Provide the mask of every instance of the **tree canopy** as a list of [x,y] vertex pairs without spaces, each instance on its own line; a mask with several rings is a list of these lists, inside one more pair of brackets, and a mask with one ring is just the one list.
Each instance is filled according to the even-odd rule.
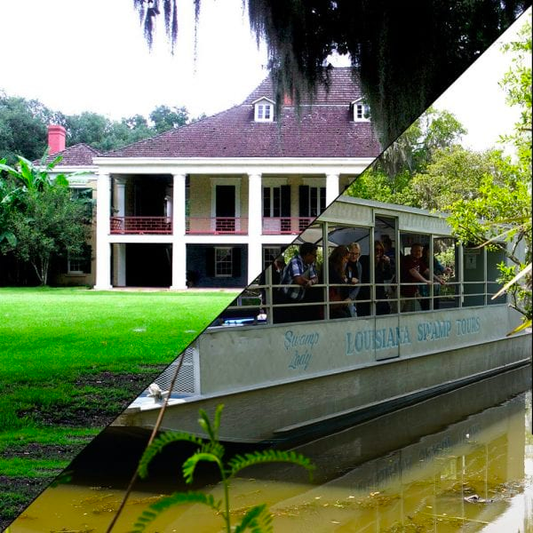
[[[349,54],[355,75],[360,77],[363,89],[383,145],[387,146],[402,132],[474,61],[489,47],[506,28],[531,4],[530,0],[458,0],[452,4],[438,0],[392,2],[388,0],[287,0],[242,0],[247,9],[251,26],[258,39],[264,39],[268,48],[270,69],[276,90],[276,98],[281,104],[284,95],[290,95],[297,104],[302,96],[312,94],[318,83],[326,83],[329,67],[328,58],[332,53]],[[157,21],[161,18],[173,50],[177,40],[179,11],[177,0],[133,0],[133,6],[139,14],[147,40],[151,45]],[[202,0],[192,0],[198,17]]]
[[58,115],[36,100],[29,100],[18,97],[11,97],[0,91],[0,157],[4,157],[11,163],[15,163],[19,154],[33,160],[41,157],[47,146],[47,125],[59,119]]
[[[512,134],[502,137],[501,141],[515,148],[515,157],[500,157],[498,167],[499,173],[484,178],[474,199],[460,199],[451,205],[452,216],[450,221],[460,241],[501,248],[515,265],[513,266],[500,266],[501,276],[500,280],[510,293],[513,301],[512,306],[524,316],[525,320],[522,327],[531,327],[533,313],[531,290],[532,286],[531,259],[533,241],[532,236],[532,205],[531,190],[532,150],[531,141],[532,137],[531,54],[532,48],[531,15],[515,41],[503,48],[514,57],[511,67],[500,84],[507,94],[507,103],[512,106],[519,106],[521,114]],[[525,258],[514,253],[521,244],[524,248]]]
[[[472,155],[460,147],[460,141],[466,130],[453,114],[447,111],[430,108],[418,119],[375,161],[372,166],[354,181],[345,193],[355,197],[372,199],[380,201],[431,209],[443,209],[450,204],[450,198],[458,198],[454,191],[464,192],[472,183],[479,183],[478,167],[486,168],[490,163],[480,162],[486,158],[482,154]],[[444,187],[441,179],[435,179],[446,173],[444,180],[456,179],[456,186],[449,183]],[[458,170],[467,168],[471,179],[465,181],[465,177]]]
[[5,160],[0,160],[0,170],[5,171],[9,179],[2,180],[0,190],[0,251],[4,254],[12,253],[16,258],[31,265],[41,285],[47,285],[51,261],[56,257],[81,254],[83,247],[89,236],[92,214],[88,212],[85,199],[71,197],[67,176],[60,174],[53,179],[50,174],[61,158],[55,158],[53,162],[46,164],[44,157],[39,166],[24,158],[19,157],[17,166],[13,167],[5,164]]
[[[513,61],[501,84],[508,97],[508,104],[520,108],[521,114],[512,134],[502,137],[500,142],[512,155],[508,155],[500,148],[492,148],[482,152],[471,151],[461,146],[461,135],[465,133],[463,126],[447,111],[436,112],[431,109],[421,117],[364,173],[348,188],[347,193],[353,196],[450,212],[448,220],[458,240],[471,246],[487,245],[501,250],[514,264],[510,266],[500,265],[501,284],[509,284],[513,307],[525,316],[525,325],[530,324],[532,315],[531,294],[532,207],[531,199],[531,23],[529,19],[515,41],[504,47],[513,57]],[[526,255],[516,253],[521,245]]]
[[47,124],[59,124],[65,127],[67,136],[67,146],[84,143],[102,151],[113,150],[171,129],[183,126],[191,121],[188,110],[184,107],[160,105],[155,107],[147,118],[141,115],[136,115],[118,120],[112,120],[103,115],[88,111],[73,115],[68,115],[49,109],[39,101],[9,96],[0,91],[0,157],[5,158],[9,165],[17,164],[18,155],[32,161],[39,160],[47,147]]

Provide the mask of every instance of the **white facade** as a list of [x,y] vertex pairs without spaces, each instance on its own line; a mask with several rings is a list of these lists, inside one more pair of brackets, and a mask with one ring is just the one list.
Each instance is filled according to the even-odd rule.
[[[97,157],[93,160],[98,169],[96,231],[96,289],[103,290],[125,284],[125,245],[165,244],[171,246],[172,252],[170,289],[178,290],[187,288],[187,247],[194,245],[242,246],[246,253],[246,273],[244,287],[263,271],[262,250],[264,246],[284,246],[290,244],[301,231],[299,220],[305,225],[320,212],[308,212],[303,217],[299,205],[299,187],[314,185],[319,189],[325,189],[326,206],[332,202],[347,185],[372,162],[373,158],[188,158],[123,158]],[[157,217],[160,230],[146,230],[139,223],[151,217],[134,214],[128,218],[128,210],[135,210],[135,201],[128,197],[127,186],[135,180],[150,180],[166,178],[166,195],[161,197],[161,216]],[[265,188],[273,184],[284,184],[290,187],[290,216],[271,217],[265,222],[263,205]],[[229,185],[235,191],[234,210],[230,228],[217,229],[215,225],[226,218],[217,215],[216,185]],[[119,231],[112,227],[111,218],[123,225]],[[279,225],[280,220],[293,226],[283,230]]]

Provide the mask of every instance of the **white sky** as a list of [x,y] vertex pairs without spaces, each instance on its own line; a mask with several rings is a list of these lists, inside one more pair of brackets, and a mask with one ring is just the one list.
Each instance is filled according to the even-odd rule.
[[267,75],[265,48],[260,53],[243,14],[241,0],[203,0],[198,37],[197,62],[194,61],[194,17],[191,0],[178,0],[180,26],[176,54],[172,58],[167,43],[160,40],[149,53],[131,0],[0,0],[0,18],[3,22],[0,34],[0,87],[9,95],[38,99],[49,108],[71,114],[92,111],[117,119],[138,114],[148,115],[158,104],[186,106],[192,115],[212,114],[241,102]]
[[[0,87],[9,95],[37,99],[50,108],[68,114],[93,111],[115,119],[140,114],[147,116],[157,105],[186,106],[193,117],[204,112],[209,115],[239,103],[267,76],[265,46],[259,50],[242,11],[242,0],[203,0],[198,39],[196,63],[194,59],[194,17],[190,0],[178,0],[180,29],[176,53],[173,58],[163,40],[157,42],[152,53],[148,52],[131,0],[0,0],[0,19],[4,21],[0,35]],[[482,149],[494,144],[500,134],[510,130],[518,115],[506,107],[504,94],[497,84],[510,64],[510,57],[501,53],[497,43],[435,104],[454,113],[470,132],[465,143],[475,149]]]
[[465,126],[468,131],[468,135],[464,137],[465,145],[476,150],[482,150],[495,145],[500,135],[510,133],[521,112],[517,106],[509,107],[505,101],[506,96],[499,83],[511,66],[512,53],[502,53],[501,48],[504,43],[509,42],[516,38],[517,33],[531,14],[531,9],[510,28],[434,103],[435,107],[452,112]]

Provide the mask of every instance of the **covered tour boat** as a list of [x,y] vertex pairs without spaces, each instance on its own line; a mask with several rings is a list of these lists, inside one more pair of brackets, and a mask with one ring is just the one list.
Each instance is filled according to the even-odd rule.
[[[179,373],[169,399],[161,430],[183,430],[202,435],[197,422],[200,407],[212,413],[218,404],[225,404],[220,435],[221,440],[245,442],[293,441],[304,439],[347,426],[531,362],[531,330],[509,335],[521,322],[521,316],[508,305],[506,294],[493,299],[498,290],[499,264],[506,260],[504,251],[460,245],[453,237],[445,215],[407,207],[345,197],[334,202],[321,217],[300,236],[299,241],[316,243],[318,279],[300,302],[277,297],[283,291],[270,266],[221,317],[214,322],[172,365],[155,382],[165,394],[179,365]],[[336,247],[350,247],[357,242],[366,272],[359,270],[357,297],[332,300],[339,283],[333,283],[328,258]],[[113,424],[119,426],[153,428],[163,402],[146,391]],[[424,246],[428,252],[427,283],[414,282],[406,277],[406,260],[417,246]],[[379,274],[375,247],[388,241],[387,253],[391,267],[386,278]],[[342,306],[352,306],[352,315],[341,317],[335,310]],[[284,252],[288,263],[294,246]]]

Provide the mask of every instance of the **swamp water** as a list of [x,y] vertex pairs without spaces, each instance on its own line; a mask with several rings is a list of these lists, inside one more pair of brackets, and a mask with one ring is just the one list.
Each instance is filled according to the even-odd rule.
[[[531,434],[531,392],[531,367],[526,367],[497,376],[298,447],[298,451],[310,457],[318,467],[312,483],[301,469],[286,465],[266,465],[242,471],[245,476],[232,482],[231,496],[234,522],[252,505],[266,502],[273,516],[275,533],[354,532],[485,532],[533,532],[533,438]],[[104,532],[121,500],[122,490],[108,487],[124,486],[135,463],[127,465],[127,450],[121,441],[112,438],[90,456],[82,454],[74,464],[74,484],[47,489],[11,526],[11,533],[50,532]],[[156,468],[158,478],[139,483],[113,532],[128,533],[140,513],[164,493],[185,489],[177,480],[181,464],[190,452],[163,457]],[[222,519],[204,505],[189,505],[169,509],[149,528],[149,532],[168,532],[217,533],[222,530]],[[221,498],[222,491],[207,472],[202,484],[196,486]],[[115,468],[97,459],[110,456]]]

